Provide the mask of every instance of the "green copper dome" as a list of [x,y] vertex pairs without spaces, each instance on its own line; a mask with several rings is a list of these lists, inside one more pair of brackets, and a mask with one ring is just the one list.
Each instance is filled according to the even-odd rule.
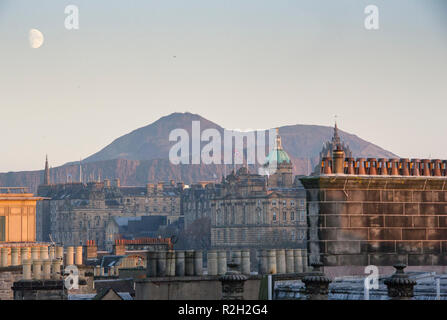
[[273,164],[271,163],[275,163],[279,164],[284,162],[289,163],[291,162],[289,157],[287,153],[284,150],[280,149],[275,149],[269,154],[266,160],[266,163]]
[[282,148],[281,137],[277,133],[276,143],[275,147],[270,153],[266,159],[265,165],[274,164],[280,164],[284,162],[289,163],[291,163],[290,157],[288,155]]

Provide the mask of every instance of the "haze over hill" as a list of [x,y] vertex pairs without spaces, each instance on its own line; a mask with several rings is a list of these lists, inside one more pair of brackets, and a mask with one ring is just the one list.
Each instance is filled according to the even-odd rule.
[[[144,127],[138,129],[117,139],[103,149],[83,161],[88,162],[116,159],[146,160],[157,159],[167,159],[170,149],[174,143],[169,141],[169,135],[172,130],[179,128],[185,129],[191,137],[191,127],[192,121],[200,121],[200,128],[202,131],[209,128],[214,128],[219,131],[222,137],[224,128],[198,115],[189,113],[173,113],[171,115],[161,118],[155,122]],[[294,158],[314,158],[318,156],[324,142],[330,140],[333,134],[333,128],[331,127],[312,125],[292,125],[279,128],[279,132],[282,138],[283,146],[290,156]],[[394,154],[366,141],[361,139],[355,135],[347,133],[339,130],[340,137],[350,146],[354,156],[362,156],[391,157],[395,156]]]
[[[191,137],[191,129],[192,121],[200,121],[200,131],[211,128],[218,130],[223,135],[224,128],[198,115],[189,113],[173,113],[158,120],[153,123],[138,129],[118,138],[100,151],[83,160],[83,181],[96,180],[100,178],[119,178],[123,185],[143,185],[148,182],[171,179],[188,183],[196,182],[201,180],[216,181],[220,179],[223,174],[228,173],[233,166],[196,164],[192,165],[175,165],[169,162],[169,150],[176,142],[169,142],[169,134],[172,130],[180,128],[185,129]],[[324,142],[330,140],[333,134],[333,127],[311,125],[291,125],[278,128],[282,139],[283,147],[288,153],[292,161],[294,174],[309,174],[318,161],[320,152]],[[339,134],[342,140],[350,146],[354,157],[397,157],[394,154],[356,136],[339,130]],[[0,186],[27,186],[34,192],[42,181],[43,171],[38,171],[0,173]],[[52,183],[59,183],[69,181],[79,181],[79,162],[72,162],[51,170]]]

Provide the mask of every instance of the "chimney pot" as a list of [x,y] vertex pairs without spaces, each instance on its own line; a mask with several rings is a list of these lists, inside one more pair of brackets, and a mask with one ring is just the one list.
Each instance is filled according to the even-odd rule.
[[431,161],[428,159],[423,159],[421,164],[422,166],[423,176],[431,176]]
[[399,160],[394,158],[393,159],[389,159],[391,174],[392,176],[396,176],[399,175]]

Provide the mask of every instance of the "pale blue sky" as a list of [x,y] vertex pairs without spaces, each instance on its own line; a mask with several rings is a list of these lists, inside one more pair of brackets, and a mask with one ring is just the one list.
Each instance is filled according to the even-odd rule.
[[[188,111],[199,114],[227,128],[267,128],[289,124],[310,124],[333,125],[334,114],[338,115],[341,129],[350,132],[402,156],[447,158],[446,121],[447,115],[447,0],[405,0],[383,1],[342,0],[338,1],[260,0],[172,0],[166,1],[138,0],[130,1],[0,0],[0,100],[3,156],[0,162],[0,171],[41,169],[47,152],[53,166],[89,156],[120,136],[172,112]],[[364,8],[370,3],[380,8],[380,31],[364,30]],[[80,12],[80,30],[69,31],[64,28],[64,7],[70,4],[78,5]],[[40,29],[46,38],[40,49],[31,49],[28,44],[28,31],[32,28]]]

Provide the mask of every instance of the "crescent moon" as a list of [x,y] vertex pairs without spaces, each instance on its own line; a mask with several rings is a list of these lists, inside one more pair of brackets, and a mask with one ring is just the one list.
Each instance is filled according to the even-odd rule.
[[43,33],[36,29],[30,29],[29,32],[29,44],[31,48],[36,49],[41,47],[44,41],[44,38]]

